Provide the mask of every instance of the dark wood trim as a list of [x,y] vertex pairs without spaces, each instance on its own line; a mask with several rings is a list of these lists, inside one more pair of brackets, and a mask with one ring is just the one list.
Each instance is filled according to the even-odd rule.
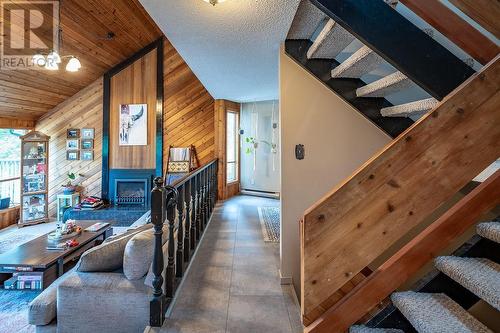
[[499,47],[492,41],[455,13],[445,5],[437,0],[399,0],[402,3],[448,38],[467,53],[479,62],[484,65],[493,59],[499,53]]
[[157,91],[156,112],[156,176],[163,176],[163,140],[164,142],[163,133],[163,114],[164,92],[164,41],[163,37],[156,42],[157,58],[157,80],[156,78],[157,83],[156,87]]
[[383,264],[365,280],[357,286],[337,304],[325,313],[308,328],[307,332],[321,333],[325,332],[341,332],[346,331],[372,308],[388,297],[393,292],[416,273],[438,253],[446,249],[452,241],[461,235],[477,222],[481,215],[490,210],[500,203],[500,171],[498,171],[456,204],[436,221],[407,244]]
[[101,192],[101,197],[106,200],[109,200],[109,143],[110,139],[109,135],[110,110],[110,96],[111,76],[107,72],[103,78],[103,123],[102,154],[102,169]]
[[163,86],[164,82],[163,73],[163,37],[145,47],[126,60],[114,67],[104,74],[103,80],[103,131],[102,154],[102,173],[101,196],[104,199],[109,200],[109,139],[109,133],[111,87],[111,78],[115,75],[155,49],[157,50],[157,77],[156,92],[157,96],[156,101],[156,173],[161,176],[163,168],[163,103],[164,95]]
[[432,38],[382,1],[364,0],[311,0],[319,8],[363,43],[368,46],[387,61],[438,100],[441,100],[450,93],[475,72],[471,68]]

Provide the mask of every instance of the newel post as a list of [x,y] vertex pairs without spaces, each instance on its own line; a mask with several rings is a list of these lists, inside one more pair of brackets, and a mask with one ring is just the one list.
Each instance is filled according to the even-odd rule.
[[165,292],[167,298],[173,298],[174,294],[175,272],[175,248],[176,248],[174,232],[175,232],[175,215],[176,205],[178,198],[178,194],[177,189],[171,186],[166,186],[165,189],[167,193],[166,215],[169,226],[168,245],[168,257],[166,270],[165,275]]
[[151,193],[151,220],[154,227],[154,243],[152,269],[154,276],[152,283],[153,287],[153,297],[150,302],[150,326],[155,327],[161,327],[165,319],[165,312],[164,310],[166,298],[162,288],[163,282],[162,274],[164,266],[164,261],[162,247],[162,240],[163,228],[165,217],[166,194],[163,188],[163,180],[160,176],[154,179],[154,187]]

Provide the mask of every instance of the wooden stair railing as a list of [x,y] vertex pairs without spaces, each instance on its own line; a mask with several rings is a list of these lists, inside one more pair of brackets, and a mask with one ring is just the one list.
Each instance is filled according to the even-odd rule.
[[468,54],[478,61],[483,65],[494,59],[499,52],[499,47],[492,41],[438,0],[398,0],[428,23],[435,28],[458,46]]
[[435,109],[412,126],[359,169],[355,174],[336,188],[306,212],[301,227],[301,303],[303,321],[306,326],[318,318],[339,299],[339,294],[346,294],[341,289],[377,258],[489,165],[500,156],[500,114],[497,109],[500,104],[500,62],[498,56],[479,72],[470,78],[443,100]]
[[[161,327],[165,319],[165,313],[174,295],[178,280],[182,278],[187,264],[190,260],[209,221],[217,200],[217,182],[218,160],[215,159],[178,180],[171,186],[164,186],[164,180],[161,176],[154,179],[155,186],[151,193],[151,221],[154,226],[155,235],[152,269],[154,275],[153,282],[153,296],[150,302],[150,327]],[[168,224],[168,255],[164,259],[163,230],[164,224]]]
[[478,221],[482,214],[487,212],[500,204],[500,169],[484,182],[463,198],[437,220],[402,248],[358,285],[338,303],[326,312],[311,325],[307,328],[307,332],[321,333],[332,332],[343,332],[347,330],[375,306],[384,300],[394,291],[421,269],[424,265],[449,246],[453,240],[460,236]]

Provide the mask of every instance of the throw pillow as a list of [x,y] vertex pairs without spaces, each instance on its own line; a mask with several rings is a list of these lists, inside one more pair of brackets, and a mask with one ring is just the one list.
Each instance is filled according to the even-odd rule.
[[[128,241],[125,248],[123,262],[123,270],[126,277],[130,280],[137,280],[145,276],[153,260],[154,236],[154,229],[152,228],[136,234]],[[163,225],[163,244],[165,244],[168,239],[168,225]]]
[[114,239],[88,250],[82,255],[76,267],[76,271],[81,272],[110,272],[118,269],[122,267],[123,263],[124,250],[128,241],[137,233],[142,230],[136,230],[133,232],[128,232],[119,236]]

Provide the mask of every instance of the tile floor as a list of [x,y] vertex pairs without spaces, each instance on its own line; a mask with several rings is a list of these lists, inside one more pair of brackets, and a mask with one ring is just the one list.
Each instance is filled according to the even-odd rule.
[[300,320],[300,309],[290,286],[281,286],[278,272],[279,262],[279,244],[263,242],[257,206],[278,206],[280,201],[246,196],[239,196],[218,205],[197,252],[164,325],[161,329],[151,329],[150,332],[173,333],[216,333],[220,332],[241,333],[294,333],[303,332]]

